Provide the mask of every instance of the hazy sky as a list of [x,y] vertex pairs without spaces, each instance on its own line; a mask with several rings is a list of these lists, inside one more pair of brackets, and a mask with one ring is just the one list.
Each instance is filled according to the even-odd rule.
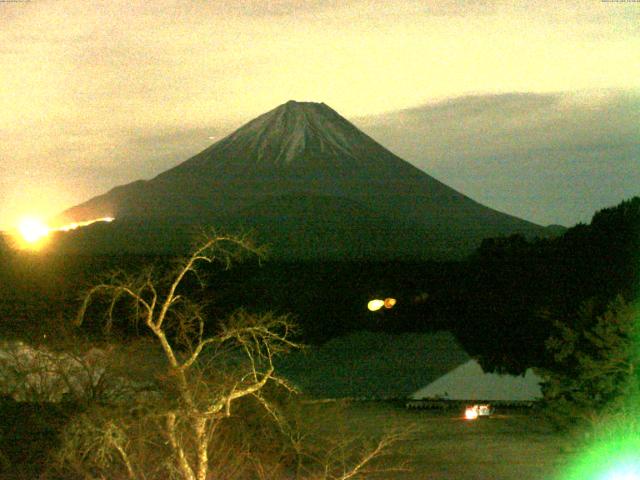
[[397,154],[453,187],[482,203],[517,216],[545,225],[555,223],[571,226],[578,222],[588,222],[596,210],[618,204],[621,200],[640,194],[640,93],[613,91],[591,91],[583,93],[504,94],[460,97],[409,109],[361,119],[356,122],[361,128]]
[[[325,102],[411,162],[487,205],[542,223],[573,223],[584,219],[585,209],[623,200],[614,196],[640,193],[633,185],[616,188],[615,183],[633,181],[633,154],[640,172],[638,102],[640,87],[640,3],[591,0],[564,2],[501,1],[249,0],[145,0],[34,0],[0,2],[0,228],[8,227],[24,214],[49,216],[122,183],[153,176],[193,154],[246,121],[290,99]],[[587,186],[564,201],[561,192],[572,175],[581,184],[606,180],[609,197]],[[536,181],[547,188],[539,192]],[[512,96],[513,92],[537,95]]]

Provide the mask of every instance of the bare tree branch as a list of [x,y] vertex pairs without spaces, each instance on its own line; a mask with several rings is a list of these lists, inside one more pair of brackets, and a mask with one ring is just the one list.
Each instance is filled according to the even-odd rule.
[[[105,330],[111,329],[117,307],[123,299],[131,300],[134,310],[132,321],[137,325],[138,319],[143,318],[144,324],[161,346],[179,401],[177,407],[165,413],[164,429],[176,466],[182,478],[189,480],[205,480],[208,472],[208,447],[212,433],[221,418],[230,416],[233,403],[243,397],[252,396],[261,399],[259,392],[271,381],[287,385],[274,375],[273,356],[297,346],[290,338],[293,329],[288,319],[270,314],[260,316],[238,311],[222,324],[217,335],[204,338],[204,318],[199,306],[191,303],[179,291],[187,275],[191,273],[202,283],[196,267],[202,263],[221,262],[226,267],[243,252],[260,255],[262,250],[257,248],[245,237],[218,235],[205,239],[190,256],[177,265],[163,289],[151,270],[146,270],[137,279],[115,274],[110,281],[95,286],[86,293],[75,324],[81,325],[94,298],[105,297],[109,300]],[[205,349],[211,346],[215,354],[219,354],[228,343],[244,353],[245,363],[239,363],[242,373],[238,373],[235,381],[227,389],[220,385],[214,390],[201,390],[206,386],[193,371]],[[179,418],[186,432],[181,437],[177,431]],[[262,401],[263,406],[268,409],[268,403]],[[183,347],[188,350],[185,357]]]

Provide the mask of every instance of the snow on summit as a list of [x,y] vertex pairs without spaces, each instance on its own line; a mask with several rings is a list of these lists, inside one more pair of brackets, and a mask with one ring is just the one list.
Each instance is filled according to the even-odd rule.
[[298,102],[291,100],[251,121],[227,137],[207,149],[219,148],[229,151],[242,151],[244,159],[252,163],[279,167],[303,163],[311,157],[322,157],[334,165],[365,167],[368,162],[361,156],[364,152],[362,146],[363,141],[370,149],[374,145],[379,148],[377,144],[353,125],[324,103]]

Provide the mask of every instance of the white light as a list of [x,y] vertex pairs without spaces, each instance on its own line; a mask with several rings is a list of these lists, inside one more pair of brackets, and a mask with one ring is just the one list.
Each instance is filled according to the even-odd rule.
[[103,217],[86,221],[76,222],[71,223],[57,228],[56,231],[60,231],[67,232],[81,227],[88,226],[94,223],[99,222],[111,222],[116,219],[113,217]]
[[624,464],[618,466],[613,470],[606,473],[602,480],[640,480],[640,467],[635,464]]

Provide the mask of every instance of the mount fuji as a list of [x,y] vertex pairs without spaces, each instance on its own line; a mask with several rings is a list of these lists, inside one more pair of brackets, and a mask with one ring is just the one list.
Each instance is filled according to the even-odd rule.
[[68,236],[63,241],[69,248],[96,251],[167,252],[184,251],[189,237],[198,226],[211,225],[228,230],[254,230],[259,241],[268,244],[274,257],[327,259],[340,258],[452,258],[469,254],[483,238],[520,233],[529,236],[547,236],[545,228],[484,206],[442,183],[387,150],[325,104],[289,101],[251,121],[198,154],[150,180],[141,180],[118,187],[63,212],[57,220],[61,224],[108,216],[117,218],[112,224],[92,227]]

